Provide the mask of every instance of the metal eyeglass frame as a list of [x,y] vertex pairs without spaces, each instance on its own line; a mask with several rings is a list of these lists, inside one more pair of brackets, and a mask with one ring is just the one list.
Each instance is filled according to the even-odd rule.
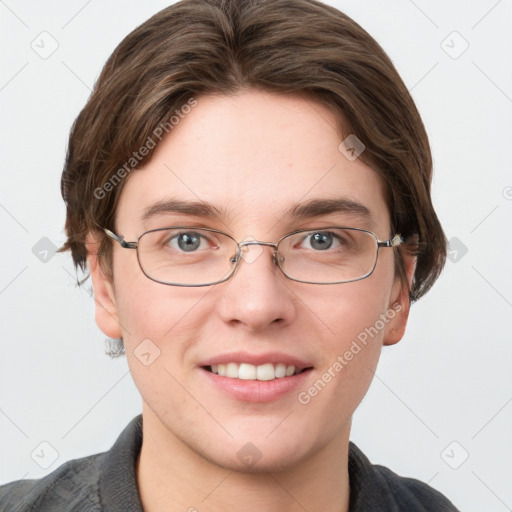
[[[400,234],[395,234],[388,240],[382,241],[371,231],[359,228],[340,226],[332,226],[315,229],[310,228],[297,230],[287,234],[280,238],[276,243],[257,241],[256,240],[241,242],[237,241],[227,233],[212,228],[208,228],[191,226],[170,226],[172,227],[158,228],[146,231],[137,237],[137,241],[131,242],[126,241],[123,237],[106,228],[103,229],[107,236],[119,243],[121,247],[128,249],[135,249],[137,252],[137,260],[142,271],[146,277],[155,282],[171,286],[178,286],[195,287],[210,286],[224,282],[231,278],[239,266],[241,260],[242,248],[249,245],[262,245],[269,246],[274,248],[273,261],[288,279],[295,281],[310,284],[317,284],[324,285],[348,283],[364,279],[370,276],[375,269],[377,262],[379,248],[383,248],[396,247],[405,242]],[[148,275],[144,269],[140,261],[138,248],[140,239],[147,233],[166,230],[169,229],[179,229],[209,231],[227,236],[237,244],[237,252],[235,258],[230,260],[234,265],[233,269],[227,276],[220,280],[212,283],[200,284],[188,284],[170,283],[156,279]],[[277,257],[278,250],[278,246],[282,240],[292,235],[302,232],[316,231],[320,232],[329,230],[330,229],[341,229],[365,232],[373,236],[376,242],[376,252],[374,265],[370,271],[362,277],[346,281],[341,281],[329,283],[321,283],[299,280],[288,276],[280,264]]]

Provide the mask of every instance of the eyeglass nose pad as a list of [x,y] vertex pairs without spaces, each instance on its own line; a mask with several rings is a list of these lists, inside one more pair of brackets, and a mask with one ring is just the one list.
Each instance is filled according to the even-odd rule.
[[230,261],[230,263],[234,265],[236,263],[240,256],[240,251],[237,247],[237,250],[234,256],[231,257],[229,261]]
[[277,266],[281,266],[279,265],[286,260],[285,259],[280,253],[279,254],[276,247],[274,250],[273,258],[274,262]]
[[[243,250],[247,250],[248,245],[256,245],[254,244],[246,244],[242,248],[238,247],[234,256],[232,256],[229,260],[232,265],[234,265],[242,259],[245,259],[243,255]],[[276,266],[280,267],[280,264],[284,262],[285,258],[279,253],[277,247],[273,246],[273,253],[272,257],[273,261]],[[247,260],[250,264],[253,261]],[[272,245],[266,243],[263,245]],[[264,251],[259,251],[262,252]]]

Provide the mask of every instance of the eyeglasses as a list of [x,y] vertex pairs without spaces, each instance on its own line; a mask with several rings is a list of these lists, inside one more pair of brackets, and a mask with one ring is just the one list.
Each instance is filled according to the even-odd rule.
[[273,260],[287,278],[298,282],[314,284],[338,284],[361,280],[371,275],[376,266],[379,248],[397,247],[405,241],[397,234],[385,241],[380,241],[374,233],[360,228],[336,227],[297,230],[282,237],[277,243],[263,242],[253,240],[238,242],[228,234],[211,228],[177,226],[149,230],[141,234],[135,242],[129,242],[109,229],[104,229],[105,233],[124,248],[136,250],[138,261],[142,271],[149,279],[166,285],[195,287],[219,284],[233,276],[242,258],[251,263],[246,253],[242,253],[243,248],[250,245],[261,245],[274,247]]

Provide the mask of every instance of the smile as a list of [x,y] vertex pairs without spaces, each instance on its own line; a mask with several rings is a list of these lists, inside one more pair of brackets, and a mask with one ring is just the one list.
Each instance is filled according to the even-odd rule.
[[259,365],[255,365],[248,363],[241,363],[232,362],[225,364],[216,364],[206,367],[206,369],[220,376],[234,379],[268,381],[297,375],[306,369],[299,369],[292,365],[288,365],[284,363],[267,363]]

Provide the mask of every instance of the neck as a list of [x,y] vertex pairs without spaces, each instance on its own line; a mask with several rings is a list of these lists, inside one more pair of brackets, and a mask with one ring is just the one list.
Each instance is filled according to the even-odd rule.
[[290,469],[270,472],[242,472],[226,467],[222,467],[198,454],[165,428],[147,407],[143,413],[143,442],[136,469],[137,481],[144,512],[190,512],[256,510],[264,512],[296,512],[306,510],[310,512],[349,512],[348,450],[348,430],[342,439],[334,439],[320,451],[306,460],[301,461]]

